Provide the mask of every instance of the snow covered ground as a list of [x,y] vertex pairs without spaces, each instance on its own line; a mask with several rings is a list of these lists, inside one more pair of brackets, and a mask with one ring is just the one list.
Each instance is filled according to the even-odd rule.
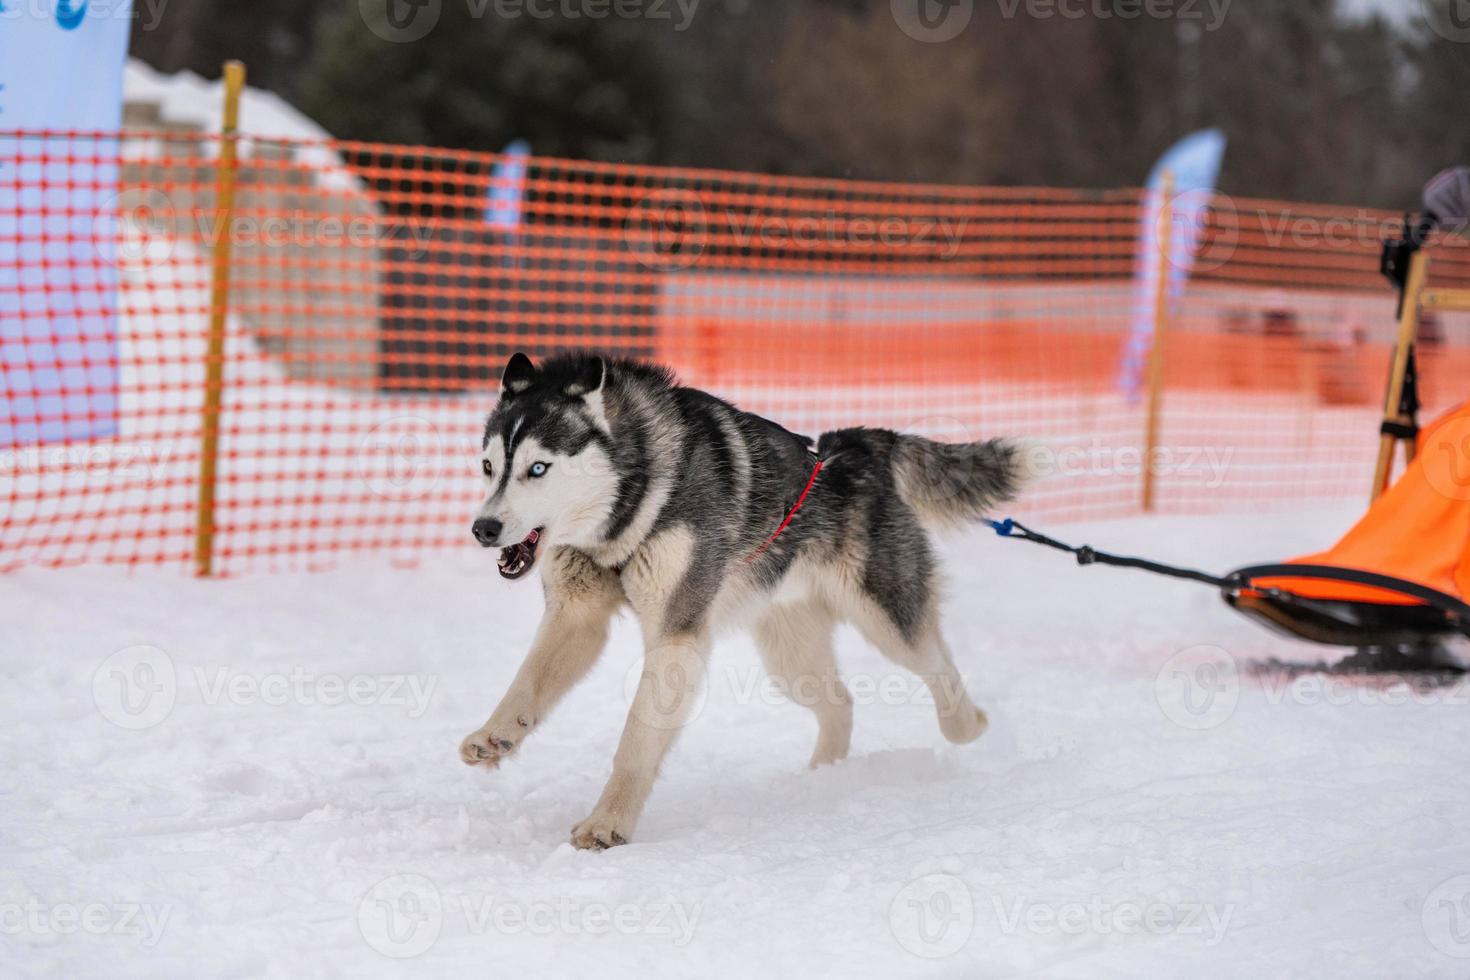
[[[672,753],[633,843],[601,854],[574,851],[565,840],[600,792],[626,708],[624,681],[639,659],[634,622],[621,619],[602,664],[512,761],[490,774],[460,764],[457,743],[484,720],[518,665],[541,610],[538,584],[501,582],[485,554],[458,553],[413,572],[363,564],[328,573],[198,582],[168,571],[92,567],[20,571],[0,581],[0,975],[90,977],[512,975],[678,976],[1465,977],[1470,970],[1470,694],[1465,687],[1413,688],[1314,675],[1291,684],[1252,677],[1249,665],[1271,657],[1315,660],[1323,651],[1279,640],[1229,611],[1207,588],[1110,569],[1079,569],[1063,556],[979,531],[947,541],[949,633],[974,696],[990,712],[991,731],[966,748],[945,744],[916,683],[843,631],[838,651],[858,705],[852,757],[823,771],[804,771],[815,727],[808,713],[769,694],[748,641],[734,636],[717,647],[707,701]],[[1069,538],[1216,568],[1304,552],[1332,540],[1353,515],[1351,509],[1282,518],[1162,519],[1060,529]]]

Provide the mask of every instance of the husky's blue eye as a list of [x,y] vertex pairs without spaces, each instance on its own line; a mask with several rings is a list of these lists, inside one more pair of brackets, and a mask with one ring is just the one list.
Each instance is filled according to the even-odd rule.
[[482,470],[485,476],[489,477],[493,476],[493,468],[491,464],[488,460],[482,460]]
[[544,476],[549,469],[549,464],[541,461],[537,461],[532,464],[527,474],[533,478],[538,478]]

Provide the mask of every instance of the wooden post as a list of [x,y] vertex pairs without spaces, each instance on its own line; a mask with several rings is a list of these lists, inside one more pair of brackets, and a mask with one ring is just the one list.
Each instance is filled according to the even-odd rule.
[[216,171],[216,237],[213,252],[206,372],[202,415],[195,553],[196,572],[201,577],[207,577],[212,573],[215,495],[226,325],[230,287],[231,236],[236,182],[237,148],[240,97],[245,83],[245,66],[239,60],[225,62],[223,74],[224,88],[223,122]]
[[[1421,250],[1412,256],[1402,296],[1397,335],[1383,417],[1384,423],[1406,423],[1411,420],[1402,417],[1400,410],[1410,350],[1417,336],[1423,286],[1427,276],[1428,257]],[[1382,432],[1369,503],[1377,500],[1389,485],[1397,436]]]
[[1153,462],[1159,440],[1164,379],[1164,347],[1169,327],[1169,291],[1172,227],[1173,174],[1165,170],[1159,187],[1160,203],[1156,224],[1157,268],[1153,312],[1153,335],[1148,364],[1148,397],[1143,465],[1142,504],[1144,512],[1153,512],[1155,503],[1155,476]]

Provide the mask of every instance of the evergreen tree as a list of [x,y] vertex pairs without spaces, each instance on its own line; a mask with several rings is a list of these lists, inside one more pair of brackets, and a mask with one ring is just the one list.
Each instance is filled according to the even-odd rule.
[[[195,1],[140,8],[133,52],[166,71],[187,67],[213,78],[224,57],[244,57],[253,83],[281,92],[341,138],[497,151],[518,136],[544,155],[871,179],[1103,187],[1138,184],[1162,149],[1192,128],[1219,125],[1231,139],[1220,186],[1231,195],[1412,207],[1421,182],[1440,167],[1470,159],[1470,140],[1456,126],[1470,82],[1470,31],[1452,16],[1454,0],[1430,0],[1408,25],[1344,17],[1336,0],[1256,0],[1228,5],[1219,23],[1141,16],[1096,16],[1038,15],[1027,2],[974,4],[973,21],[951,41],[924,44],[899,30],[888,0],[701,0],[691,23],[587,16],[593,0],[560,5],[499,4],[492,0],[266,0],[244,6],[225,0]],[[437,17],[424,36],[396,44],[393,17]]]
[[340,138],[498,151],[515,138],[528,139],[537,154],[633,162],[658,161],[665,156],[671,94],[677,82],[662,66],[647,36],[646,25],[604,20],[499,16],[496,5],[444,0],[437,21],[423,37],[406,43],[385,40],[382,34],[392,35],[391,25],[366,23],[357,3],[323,22],[312,60],[304,68],[300,102],[303,109]]

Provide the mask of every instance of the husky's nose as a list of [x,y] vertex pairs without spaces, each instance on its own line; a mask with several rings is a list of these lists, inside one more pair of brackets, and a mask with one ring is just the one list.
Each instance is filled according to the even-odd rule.
[[496,544],[504,525],[501,521],[489,518],[477,518],[472,525],[472,533],[475,539],[484,547],[491,547]]

